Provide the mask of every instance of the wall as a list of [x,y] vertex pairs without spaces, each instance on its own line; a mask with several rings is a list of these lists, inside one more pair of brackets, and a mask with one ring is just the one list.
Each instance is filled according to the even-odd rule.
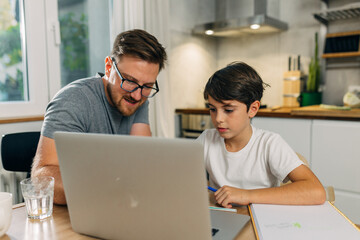
[[196,1],[190,0],[185,0],[180,2],[175,0],[170,0],[170,27],[171,45],[169,53],[169,68],[172,86],[171,91],[174,108],[181,108],[204,107],[204,102],[202,94],[205,83],[211,75],[217,68],[217,57],[216,55],[217,43],[216,39],[198,37],[191,35],[191,30],[195,24],[212,21],[215,19],[215,0],[200,0]]
[[[250,35],[239,38],[223,38],[219,40],[218,53],[218,67],[220,68],[233,61],[243,61],[254,67],[258,72],[265,82],[271,85],[264,93],[262,103],[269,106],[282,104],[282,93],[283,73],[288,69],[288,55],[301,55],[302,63],[302,69],[308,73],[308,65],[314,49],[314,33],[320,30],[320,24],[313,18],[312,13],[320,9],[320,1],[305,0],[301,1],[291,0],[286,1],[268,1],[268,14],[281,20],[288,23],[289,30],[279,33]],[[240,8],[250,8],[239,3],[244,1],[235,1],[238,6],[233,8],[236,4],[229,4],[228,15],[235,15],[233,12]],[[271,11],[271,9],[277,9],[277,11]],[[251,8],[248,12],[252,13]]]
[[209,77],[218,69],[233,61],[243,61],[254,67],[266,82],[272,86],[265,91],[262,103],[270,105],[282,105],[282,84],[283,72],[287,70],[288,56],[300,54],[302,59],[302,68],[307,72],[310,58],[313,54],[314,44],[314,33],[320,30],[320,25],[311,14],[320,9],[321,5],[320,1],[305,0],[301,1],[291,0],[284,1],[268,0],[268,14],[273,17],[278,18],[288,23],[289,30],[279,33],[227,38],[219,38],[196,36],[191,35],[191,29],[197,24],[209,22],[227,17],[232,18],[239,16],[250,16],[253,12],[253,0],[201,0],[197,1],[185,0],[180,4],[174,0],[170,0],[171,32],[170,74],[173,85],[172,91],[175,108],[203,107],[202,91]]
[[[308,66],[314,54],[314,38],[315,32],[319,32],[319,54],[322,55],[324,44],[324,37],[327,32],[350,31],[358,28],[359,21],[358,19],[332,24],[328,28],[321,24],[313,17],[313,13],[323,11],[327,6],[321,0],[288,0],[284,1],[278,0],[268,0],[268,15],[288,23],[289,30],[279,33],[266,34],[227,38],[199,37],[190,35],[191,28],[196,24],[210,22],[216,19],[233,18],[240,16],[250,16],[253,12],[253,0],[216,0],[210,1],[202,0],[196,1],[186,0],[181,3],[171,0],[170,12],[171,20],[171,39],[170,74],[173,85],[173,98],[176,108],[203,107],[201,92],[209,76],[220,68],[233,61],[243,61],[254,67],[262,77],[264,81],[272,86],[265,91],[262,103],[269,106],[282,105],[282,92],[283,74],[288,68],[288,56],[301,55],[302,62],[301,67],[304,73],[308,75]],[[324,91],[322,103],[342,105],[342,98],[350,85],[360,85],[360,66],[359,61],[349,67],[332,67],[331,60],[320,59],[324,72],[321,86]],[[352,0],[337,1],[330,0],[328,8],[337,7],[356,1]],[[343,59],[342,64],[349,60]]]

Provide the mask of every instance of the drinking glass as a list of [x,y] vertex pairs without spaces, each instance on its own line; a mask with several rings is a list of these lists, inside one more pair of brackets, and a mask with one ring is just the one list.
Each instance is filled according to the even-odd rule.
[[52,215],[53,207],[54,183],[54,178],[49,176],[40,176],[38,177],[34,177],[25,179],[20,182],[22,193],[24,198],[27,211],[27,214],[30,219],[44,219]]

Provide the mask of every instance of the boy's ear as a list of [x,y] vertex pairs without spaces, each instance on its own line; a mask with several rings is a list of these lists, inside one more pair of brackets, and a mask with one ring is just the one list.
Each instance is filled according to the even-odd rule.
[[260,101],[257,100],[255,101],[250,105],[248,113],[249,117],[252,118],[256,115],[260,107]]

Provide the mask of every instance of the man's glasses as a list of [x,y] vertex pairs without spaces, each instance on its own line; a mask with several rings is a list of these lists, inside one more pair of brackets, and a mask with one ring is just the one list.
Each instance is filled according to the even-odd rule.
[[111,57],[114,67],[121,80],[121,82],[120,87],[124,90],[131,93],[132,92],[136,91],[139,87],[141,90],[141,95],[144,97],[150,98],[154,96],[158,91],[159,93],[159,89],[157,81],[155,81],[155,87],[143,85],[142,86],[135,82],[127,79],[122,76],[118,68],[117,67],[115,59],[112,57]]

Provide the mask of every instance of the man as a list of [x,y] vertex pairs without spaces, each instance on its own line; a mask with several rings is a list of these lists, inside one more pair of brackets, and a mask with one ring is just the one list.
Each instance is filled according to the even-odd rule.
[[142,30],[131,30],[120,34],[116,37],[111,54],[105,60],[105,73],[89,78],[77,80],[60,90],[49,104],[47,108],[36,155],[34,159],[32,170],[32,176],[51,176],[55,177],[54,204],[66,204],[66,202],[53,135],[54,131],[84,132],[91,133],[124,134],[147,136],[151,136],[148,117],[148,103],[147,98],[152,97],[159,91],[156,79],[160,71],[164,67],[167,57],[164,47],[159,43],[155,37]]

